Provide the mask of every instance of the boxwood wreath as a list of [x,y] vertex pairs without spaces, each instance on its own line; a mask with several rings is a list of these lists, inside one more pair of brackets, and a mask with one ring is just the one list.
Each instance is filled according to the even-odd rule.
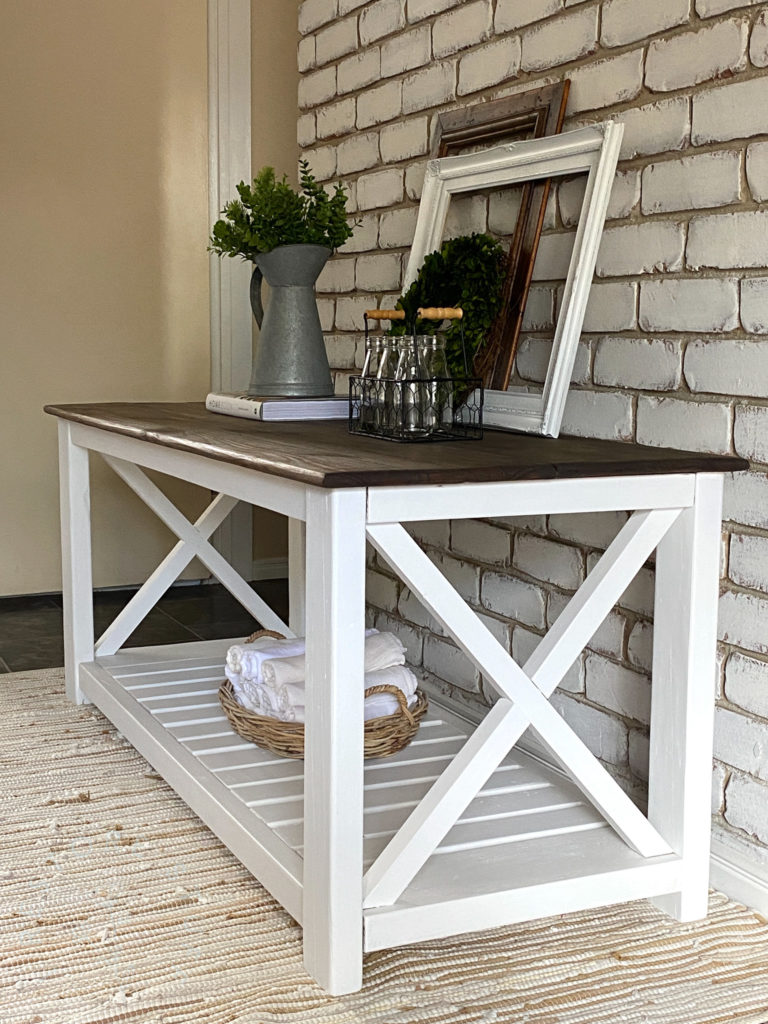
[[463,329],[466,348],[466,365],[462,349],[461,324],[452,320],[446,332],[446,350],[449,369],[454,378],[471,374],[474,357],[487,341],[491,326],[501,307],[505,254],[501,245],[487,234],[474,233],[445,241],[438,250],[426,256],[416,279],[395,304],[406,313],[405,321],[395,321],[389,331],[392,335],[413,334],[435,334],[441,326],[441,322],[422,320],[416,315],[419,307],[461,307],[464,312]]

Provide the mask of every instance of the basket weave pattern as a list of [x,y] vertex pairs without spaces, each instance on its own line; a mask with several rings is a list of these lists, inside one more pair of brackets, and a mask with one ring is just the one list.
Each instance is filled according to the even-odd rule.
[[[304,752],[304,723],[283,721],[267,716],[263,716],[243,707],[237,700],[231,683],[225,679],[219,687],[219,701],[234,731],[243,738],[280,756],[303,760]],[[413,707],[409,708],[405,694],[396,686],[380,685],[365,689],[365,696],[386,692],[392,693],[399,701],[399,710],[393,714],[368,720],[364,724],[364,753],[366,758],[384,757],[395,753],[407,745],[416,733],[428,707],[426,695],[420,690],[415,691],[417,699]],[[281,634],[263,629],[249,637],[246,643],[265,636],[282,639]]]

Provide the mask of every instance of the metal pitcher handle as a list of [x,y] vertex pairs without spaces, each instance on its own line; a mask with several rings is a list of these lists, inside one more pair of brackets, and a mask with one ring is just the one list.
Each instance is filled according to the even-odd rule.
[[261,295],[261,287],[263,276],[260,268],[256,265],[254,268],[250,284],[250,302],[254,317],[259,328],[261,328],[264,312]]

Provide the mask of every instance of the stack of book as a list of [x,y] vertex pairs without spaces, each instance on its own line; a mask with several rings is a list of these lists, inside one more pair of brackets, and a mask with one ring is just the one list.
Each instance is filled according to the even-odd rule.
[[349,401],[347,397],[302,398],[298,397],[256,397],[241,393],[225,393],[214,392],[207,394],[206,407],[209,411],[221,414],[263,421],[316,420],[332,420],[347,419],[349,414]]

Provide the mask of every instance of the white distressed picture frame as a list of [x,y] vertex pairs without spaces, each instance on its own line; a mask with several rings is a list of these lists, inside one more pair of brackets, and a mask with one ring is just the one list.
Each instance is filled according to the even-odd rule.
[[586,189],[553,340],[552,351],[542,393],[513,387],[506,391],[485,391],[484,425],[553,437],[559,432],[617,164],[623,131],[621,122],[608,121],[553,136],[510,143],[472,154],[435,159],[428,162],[412,248],[405,273],[403,292],[413,283],[426,256],[441,246],[451,196],[456,194],[584,172],[588,174]]

